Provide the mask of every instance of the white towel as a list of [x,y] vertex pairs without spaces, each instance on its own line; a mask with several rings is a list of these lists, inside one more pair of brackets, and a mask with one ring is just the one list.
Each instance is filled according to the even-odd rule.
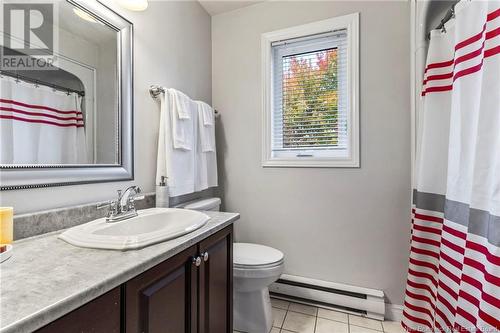
[[197,102],[198,108],[197,126],[198,130],[197,137],[196,161],[195,190],[199,191],[219,185],[218,184],[216,152],[215,137],[215,126],[213,109],[206,103],[199,101]]
[[201,149],[202,152],[215,152],[215,135],[214,116],[214,112],[211,106],[201,101],[196,102],[198,109],[198,126]]
[[195,105],[189,97],[180,91],[173,89],[168,89],[170,99],[172,120],[172,126],[173,146],[177,149],[192,150],[193,146],[193,117]]
[[[208,188],[218,186],[217,163],[215,147],[213,151],[203,152],[200,144],[197,149],[195,164],[195,191],[201,191]],[[198,138],[198,142],[201,140]]]
[[[174,148],[172,131],[173,125],[179,116],[174,112],[174,101],[171,94],[161,94],[161,109],[157,164],[156,183],[159,183],[161,176],[167,176],[170,196],[177,196],[195,192],[195,167],[196,153],[194,149],[190,150],[176,149]],[[193,136],[196,132],[191,127],[191,139],[193,143],[195,139]],[[194,122],[189,122],[192,127]]]
[[202,101],[198,101],[198,107],[201,108],[203,120],[203,125],[208,126],[214,126],[215,124],[214,117],[215,119],[213,108],[209,105]]
[[[200,126],[209,127],[214,131],[215,126],[205,126],[201,111],[196,107],[196,113],[191,113],[190,119],[186,121],[192,127],[184,126],[185,133],[191,133],[189,138],[191,141],[193,149],[189,150],[183,149],[176,149],[173,143],[174,139],[173,131],[175,122],[179,120],[176,102],[174,94],[169,93],[161,96],[161,105],[160,128],[158,146],[158,152],[156,182],[159,183],[161,176],[168,176],[169,196],[178,196],[191,193],[213,187],[218,185],[216,156],[215,145],[215,137],[213,132],[213,150],[206,152],[203,151],[201,143]],[[197,106],[198,104],[193,101],[192,105]]]

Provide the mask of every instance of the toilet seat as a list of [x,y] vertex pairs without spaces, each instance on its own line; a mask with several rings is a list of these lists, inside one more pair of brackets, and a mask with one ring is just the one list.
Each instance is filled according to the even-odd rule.
[[284,256],[282,252],[273,248],[266,246],[257,244],[245,243],[233,243],[233,265],[234,269],[245,270],[265,270],[277,267],[282,265],[284,261]]
[[272,267],[264,268],[249,268],[233,267],[233,276],[240,278],[258,278],[256,279],[268,278],[276,276],[276,278],[282,274],[284,265],[283,266],[283,262],[279,264]]

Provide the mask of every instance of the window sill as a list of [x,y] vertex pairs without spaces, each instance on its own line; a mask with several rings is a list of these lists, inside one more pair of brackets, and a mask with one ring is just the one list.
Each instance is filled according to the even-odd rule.
[[293,159],[271,158],[273,159],[262,160],[262,167],[269,168],[335,168],[359,168],[360,166],[359,160],[347,159],[328,159],[326,158],[322,159],[318,158],[300,159]]

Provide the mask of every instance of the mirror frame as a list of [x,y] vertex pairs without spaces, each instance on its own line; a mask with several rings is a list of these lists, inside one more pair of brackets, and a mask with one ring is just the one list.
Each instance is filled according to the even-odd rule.
[[117,31],[118,55],[117,59],[118,71],[118,113],[119,133],[118,140],[119,164],[81,165],[72,164],[64,165],[0,165],[0,190],[11,190],[44,187],[132,180],[134,179],[133,115],[134,111],[133,102],[133,24],[103,4],[95,0],[67,0],[67,2],[87,12],[111,28]]

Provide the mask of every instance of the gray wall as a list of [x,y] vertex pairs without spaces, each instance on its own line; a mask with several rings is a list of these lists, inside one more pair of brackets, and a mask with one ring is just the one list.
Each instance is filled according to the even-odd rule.
[[[115,10],[134,23],[134,56],[135,154],[135,180],[131,182],[119,182],[14,191],[1,191],[0,196],[1,206],[13,206],[16,214],[99,201],[114,198],[117,189],[133,184],[141,186],[145,192],[153,192],[156,168],[157,139],[159,124],[159,108],[149,95],[148,89],[151,84],[158,84],[179,89],[196,99],[211,103],[211,18],[197,1],[176,2],[170,1],[162,2],[150,1],[148,10],[141,12],[131,12],[114,5]],[[108,5],[113,5],[110,1]]]
[[[218,134],[220,175],[226,210],[241,212],[241,221],[236,223],[236,240],[262,243],[281,249],[286,255],[285,273],[384,290],[390,303],[402,304],[407,267],[410,214],[410,7],[408,2],[375,1],[371,2],[314,2],[277,2],[263,3],[212,17],[213,103],[221,112]],[[298,168],[261,168],[261,76],[260,33],[307,23],[353,12],[360,12],[360,67],[361,169],[326,168],[322,169]]]
[[117,148],[117,134],[116,129],[119,128],[117,110],[118,106],[117,95],[117,70],[116,66],[117,60],[117,53],[116,40],[110,40],[106,43],[102,43],[98,45],[98,50],[99,54],[97,75],[96,80],[96,102],[97,106],[95,127],[96,135],[96,163],[101,164],[113,164],[118,163]]

